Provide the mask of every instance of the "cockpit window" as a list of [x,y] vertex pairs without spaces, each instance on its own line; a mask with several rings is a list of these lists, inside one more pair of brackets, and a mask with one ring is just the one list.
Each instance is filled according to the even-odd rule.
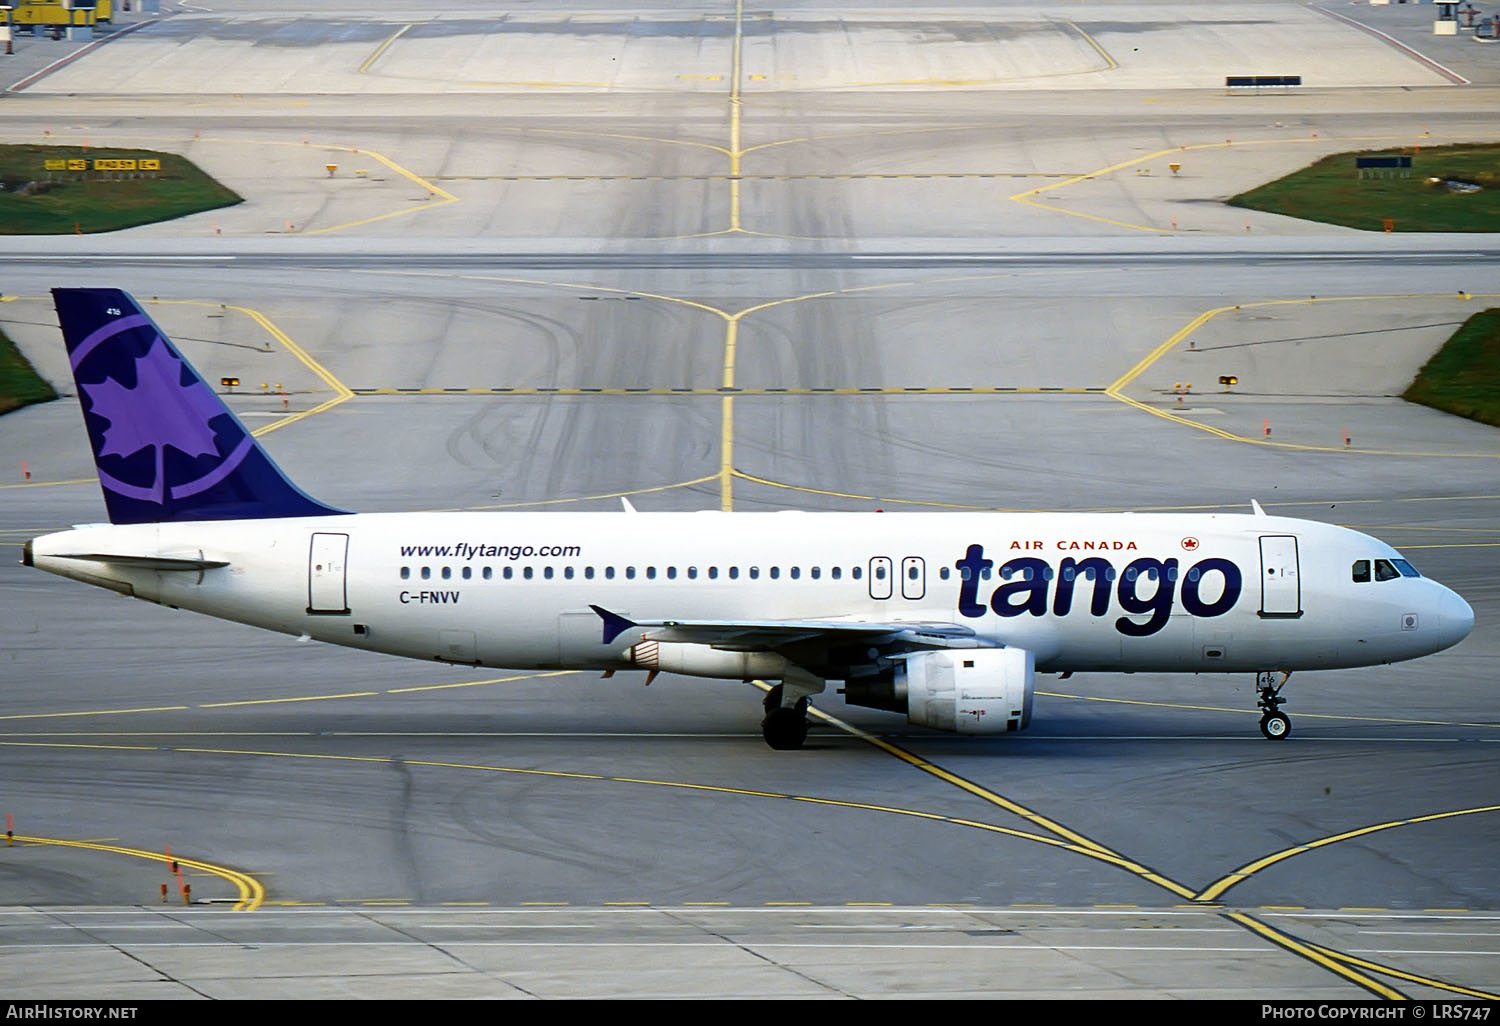
[[1358,560],[1353,563],[1352,570],[1352,580],[1356,583],[1368,583],[1371,579],[1371,564],[1369,560]]
[[1391,561],[1400,572],[1402,576],[1416,578],[1421,576],[1419,572],[1407,561],[1403,559],[1395,559]]
[[1389,560],[1383,559],[1378,559],[1374,561],[1374,571],[1376,581],[1385,581],[1395,579],[1401,576],[1400,572],[1396,568]]

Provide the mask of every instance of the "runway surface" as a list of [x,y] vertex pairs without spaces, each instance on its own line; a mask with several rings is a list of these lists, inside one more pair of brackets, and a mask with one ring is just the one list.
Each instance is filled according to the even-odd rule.
[[[557,10],[508,28],[474,27],[468,6],[417,22],[234,4],[133,32],[4,100],[6,141],[145,139],[188,153],[248,197],[242,206],[105,238],[4,241],[0,323],[44,374],[71,392],[46,289],[104,283],[132,289],[208,379],[241,378],[234,406],[290,475],[317,497],[355,510],[617,508],[623,494],[642,509],[1248,509],[1342,523],[1384,538],[1475,606],[1477,629],[1460,647],[1413,664],[1296,676],[1288,691],[1295,735],[1279,746],[1260,739],[1249,678],[1091,675],[1041,680],[1033,728],[1011,739],[951,738],[825,696],[806,751],[772,753],[759,738],[759,691],[711,681],[471,672],[319,647],[133,602],[4,563],[0,775],[16,841],[0,858],[0,973],[15,997],[458,996],[1118,996],[1344,998],[1494,995],[1500,986],[1497,649],[1500,453],[1496,431],[1399,401],[1405,382],[1461,320],[1495,301],[1496,239],[1373,235],[1239,211],[1214,200],[1356,140],[1482,137],[1487,83],[1459,87],[1386,43],[1296,4],[1177,5],[1144,29],[1142,4],[1069,5],[1067,21],[1012,5],[853,20],[810,7],[763,14],[720,3],[675,16]],[[104,514],[74,399],[0,419],[0,547]],[[1192,46],[1265,48],[1268,39],[1340,54],[1308,96],[1227,97],[1197,70],[1163,78]],[[564,55],[516,70],[514,43],[543,24]],[[167,104],[101,88],[131,68],[152,68]],[[1060,84],[1035,79],[1064,49],[1089,66]],[[623,69],[605,86],[538,86],[582,77],[614,55]],[[166,863],[168,845],[193,889],[185,907]],[[331,145],[349,146],[333,178],[321,168]]]

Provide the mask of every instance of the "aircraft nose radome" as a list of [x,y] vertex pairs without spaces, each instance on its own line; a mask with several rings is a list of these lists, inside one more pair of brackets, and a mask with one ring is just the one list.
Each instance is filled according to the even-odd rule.
[[1451,638],[1448,644],[1456,644],[1468,636],[1474,626],[1474,614],[1471,606],[1459,595],[1455,592],[1448,590],[1441,601],[1439,609],[1441,625],[1445,634]]

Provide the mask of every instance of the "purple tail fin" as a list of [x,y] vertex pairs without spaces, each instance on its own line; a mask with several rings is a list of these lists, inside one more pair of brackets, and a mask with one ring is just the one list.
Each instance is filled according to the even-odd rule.
[[52,289],[110,518],[116,524],[201,520],[252,519],[327,515],[343,512],[313,500],[288,480],[235,417],[129,294],[118,289]]

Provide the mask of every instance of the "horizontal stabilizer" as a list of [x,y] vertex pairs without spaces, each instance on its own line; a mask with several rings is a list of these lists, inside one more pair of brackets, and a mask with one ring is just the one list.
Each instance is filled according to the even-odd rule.
[[165,571],[200,571],[225,567],[229,565],[228,561],[202,559],[98,553],[62,553],[49,555],[50,558],[110,563],[135,568]]

